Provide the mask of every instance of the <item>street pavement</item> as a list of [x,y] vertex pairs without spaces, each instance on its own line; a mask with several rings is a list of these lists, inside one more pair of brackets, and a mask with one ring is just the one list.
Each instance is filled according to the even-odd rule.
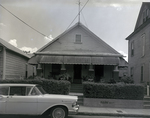
[[77,115],[84,115],[99,116],[117,116],[132,117],[145,117],[150,118],[150,109],[134,109],[118,108],[100,108],[92,107],[80,106],[80,107],[79,111]]

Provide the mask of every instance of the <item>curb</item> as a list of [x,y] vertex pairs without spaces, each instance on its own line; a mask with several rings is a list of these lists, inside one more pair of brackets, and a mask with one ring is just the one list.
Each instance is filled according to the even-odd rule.
[[129,114],[125,113],[127,114],[121,113],[97,113],[83,112],[79,112],[75,115],[83,115],[96,116],[117,116],[117,117],[121,116],[124,117],[122,116],[127,117],[139,117],[150,118],[150,115],[140,114]]

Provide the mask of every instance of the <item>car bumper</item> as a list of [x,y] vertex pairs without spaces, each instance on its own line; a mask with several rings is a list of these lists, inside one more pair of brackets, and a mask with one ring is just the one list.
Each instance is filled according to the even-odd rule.
[[75,105],[77,106],[74,106],[72,110],[69,110],[69,115],[77,114],[79,110],[79,105]]

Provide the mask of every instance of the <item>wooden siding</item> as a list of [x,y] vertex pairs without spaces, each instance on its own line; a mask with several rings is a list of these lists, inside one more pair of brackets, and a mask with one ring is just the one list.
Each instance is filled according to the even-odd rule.
[[[149,75],[150,69],[150,52],[149,54],[150,48],[150,24],[148,25],[139,32],[136,34],[129,40],[128,44],[129,49],[127,50],[129,50],[128,55],[129,53],[129,70],[133,67],[133,78],[136,84],[137,83],[141,83],[141,66],[143,66],[144,71],[143,75],[144,75],[143,81],[146,82],[150,81],[150,73]],[[142,55],[143,48],[142,45],[142,41],[141,37],[144,33],[145,35],[145,50],[144,48],[145,52],[143,57]],[[131,56],[131,44],[134,40],[134,54],[135,55]],[[130,72],[129,74],[131,75],[131,72],[129,71]]]
[[[93,37],[95,36],[89,34],[89,32],[85,31],[82,27],[78,26],[79,27],[76,27],[61,37],[50,45],[48,46],[43,50],[42,51],[60,52],[70,51],[71,54],[72,50],[74,52],[92,52],[105,53],[118,54],[120,54],[115,51],[114,50],[114,49],[109,47],[106,43],[96,37]],[[76,43],[75,41],[76,35],[80,35],[79,34],[81,35],[81,43]]]
[[8,79],[19,79],[17,78],[23,79],[25,76],[26,68],[26,64],[28,60],[29,59],[24,57],[20,55],[17,55],[19,54],[13,52],[9,50],[6,50],[6,74],[5,78]]

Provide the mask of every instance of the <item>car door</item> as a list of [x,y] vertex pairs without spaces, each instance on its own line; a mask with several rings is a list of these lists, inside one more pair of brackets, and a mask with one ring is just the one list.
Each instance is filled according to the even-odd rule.
[[6,105],[8,94],[9,87],[3,86],[1,86],[0,89],[0,114],[5,114]]
[[37,113],[37,97],[39,96],[35,95],[29,96],[27,93],[26,93],[29,88],[20,86],[12,86],[14,87],[10,87],[10,93],[8,97],[8,99],[6,105],[6,113],[9,114],[19,114],[32,115],[36,115]]

